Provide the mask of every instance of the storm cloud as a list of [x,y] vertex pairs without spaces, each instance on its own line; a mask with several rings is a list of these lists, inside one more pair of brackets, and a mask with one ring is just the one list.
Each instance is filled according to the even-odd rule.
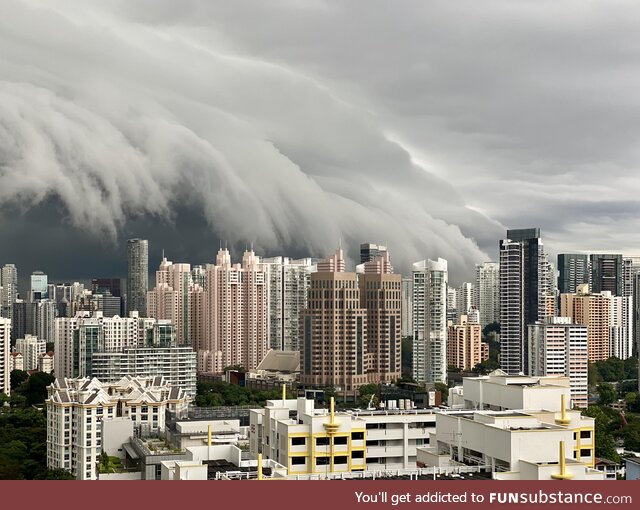
[[[239,249],[252,242],[258,253],[324,256],[341,241],[355,259],[359,242],[387,243],[397,268],[405,272],[411,262],[428,257],[447,257],[454,282],[471,276],[474,263],[493,258],[505,227],[540,226],[551,251],[601,249],[634,250],[638,244],[629,239],[638,208],[637,137],[640,124],[637,99],[639,39],[627,11],[640,11],[632,2],[465,2],[339,2],[278,0],[232,2],[148,0],[126,1],[3,0],[0,15],[0,256],[7,260],[19,252],[15,246],[45,237],[53,244],[49,222],[37,219],[52,216],[61,222],[58,240],[83,238],[85,262],[75,264],[76,271],[101,272],[94,267],[118,252],[126,236],[150,237],[155,254],[164,247],[174,260],[212,261],[220,239]],[[69,277],[59,261],[82,260],[70,245],[67,254],[59,247],[40,268]],[[22,224],[21,239],[10,223]],[[122,273],[122,264],[111,265],[109,270]]]

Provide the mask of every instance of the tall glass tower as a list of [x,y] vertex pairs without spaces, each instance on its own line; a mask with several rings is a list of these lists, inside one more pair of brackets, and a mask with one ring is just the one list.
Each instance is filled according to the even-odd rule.
[[148,240],[138,239],[129,239],[127,243],[128,273],[127,284],[127,312],[138,311],[141,316],[146,316],[147,312],[146,302],[148,287]]

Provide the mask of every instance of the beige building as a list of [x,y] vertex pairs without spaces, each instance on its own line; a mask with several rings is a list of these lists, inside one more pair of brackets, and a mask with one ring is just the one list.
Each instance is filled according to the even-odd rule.
[[38,371],[51,374],[54,370],[54,354],[53,350],[43,354],[39,356],[38,361]]
[[605,292],[594,294],[590,294],[588,284],[583,284],[578,286],[576,294],[561,294],[561,306],[560,315],[564,317],[570,317],[574,322],[588,327],[588,361],[592,362],[609,359],[610,355],[611,300],[611,292]]
[[0,393],[4,393],[6,396],[10,395],[10,370],[12,362],[10,358],[11,321],[11,319],[0,317]]
[[360,297],[361,307],[366,309],[367,341],[367,352],[369,356],[369,370],[371,382],[393,382],[401,377],[401,333],[402,319],[401,315],[402,299],[401,293],[402,277],[398,274],[393,274],[388,251],[384,251],[382,256],[369,261],[363,264],[364,274],[360,274],[358,279],[360,290]]
[[461,315],[458,324],[453,324],[453,321],[448,321],[447,358],[447,365],[456,367],[465,371],[470,371],[478,364],[488,358],[488,345],[481,341],[481,327],[479,323],[468,322],[468,315]]
[[318,263],[318,272],[310,274],[310,287],[308,297],[308,307],[304,313],[304,334],[301,351],[301,383],[306,385],[333,386],[342,391],[352,391],[370,382],[368,371],[369,363],[367,340],[367,309],[362,307],[357,273],[345,272],[344,253],[340,248],[333,256]]

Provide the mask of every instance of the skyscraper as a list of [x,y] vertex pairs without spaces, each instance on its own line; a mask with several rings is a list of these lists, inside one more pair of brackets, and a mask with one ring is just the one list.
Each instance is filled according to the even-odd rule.
[[622,255],[618,254],[591,254],[590,258],[591,268],[591,292],[597,293],[604,291],[609,291],[615,296],[623,296],[623,274]]
[[3,393],[8,396],[10,395],[10,353],[11,331],[11,319],[0,317],[0,393]]
[[409,337],[413,335],[413,281],[412,277],[403,277],[402,282],[402,337]]
[[127,243],[128,271],[127,288],[127,307],[128,311],[137,311],[142,315],[147,313],[147,307],[146,303],[148,287],[148,241],[141,239],[129,239]]
[[344,254],[342,249],[338,249],[334,255],[318,263],[318,272],[310,274],[310,287],[308,293],[308,307],[304,313],[304,334],[301,353],[301,384],[336,387],[344,391],[352,391],[370,382],[368,373],[367,332],[367,310],[362,307],[357,273],[345,271]]
[[476,288],[477,302],[474,304],[478,307],[480,315],[480,324],[482,328],[494,322],[499,323],[500,319],[499,284],[499,264],[492,262],[486,262],[476,265]]
[[585,254],[558,254],[557,261],[559,274],[558,281],[559,294],[568,293],[575,293],[578,285],[589,283],[590,273],[589,255]]
[[5,264],[0,272],[0,315],[8,318],[12,318],[13,310],[13,305],[18,297],[17,274],[17,270],[15,264]]
[[48,297],[48,276],[41,271],[34,271],[31,276],[31,281],[30,294],[29,298],[32,303]]
[[386,246],[380,245],[378,244],[364,243],[360,245],[360,264],[373,260],[383,255],[388,251]]
[[541,321],[547,315],[546,294],[549,290],[549,265],[545,255],[539,228],[508,230],[506,239],[500,241],[500,354],[501,368],[509,374],[516,374],[527,371],[528,345],[526,338],[526,325]]
[[446,382],[447,374],[447,301],[448,270],[446,260],[440,258],[435,261],[431,260],[424,260],[413,264],[413,375],[414,379],[420,382]]

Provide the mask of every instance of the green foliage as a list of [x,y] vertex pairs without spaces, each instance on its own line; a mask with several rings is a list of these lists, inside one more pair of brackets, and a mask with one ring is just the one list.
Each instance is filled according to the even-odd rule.
[[[378,384],[368,384],[360,387],[359,390],[358,405],[363,408],[367,408],[370,402],[374,407],[380,402],[376,395],[378,391]],[[372,401],[372,396],[374,397]]]
[[210,382],[199,382],[197,385],[197,392],[194,405],[204,407],[231,406],[248,405],[263,406],[267,400],[280,399],[282,394],[280,390],[272,390],[268,391],[255,389],[245,388],[237,385],[233,385],[222,382],[208,383]]
[[607,383],[603,383],[597,386],[599,397],[598,404],[604,406],[612,404],[617,398],[617,392],[611,384]]
[[488,324],[483,328],[482,333],[483,337],[486,338],[492,333],[500,334],[500,324],[496,322],[495,322]]
[[31,408],[14,407],[0,409],[0,479],[45,479],[47,474],[46,461],[46,421],[43,413]]
[[63,469],[47,469],[46,471],[33,479],[44,480],[75,480],[75,476],[71,473]]
[[10,374],[10,386],[11,390],[15,390],[17,388],[25,381],[29,378],[29,374],[27,372],[20,370],[13,370]]
[[619,462],[620,458],[616,451],[616,436],[619,432],[621,423],[620,415],[615,411],[608,407],[598,405],[588,407],[584,414],[595,419],[595,436],[596,440],[595,451],[595,456]]
[[55,379],[53,375],[42,372],[37,372],[32,374],[29,378],[18,387],[16,388],[15,393],[24,397],[26,401],[24,405],[30,406],[43,403],[47,396],[47,387],[53,383]]
[[480,375],[485,375],[501,367],[498,362],[494,360],[489,359],[484,361],[477,364],[471,371]]
[[625,380],[637,380],[638,376],[638,358],[634,356],[623,361],[615,357],[593,363],[589,367],[589,384],[596,385],[602,381],[609,382],[617,382]]

